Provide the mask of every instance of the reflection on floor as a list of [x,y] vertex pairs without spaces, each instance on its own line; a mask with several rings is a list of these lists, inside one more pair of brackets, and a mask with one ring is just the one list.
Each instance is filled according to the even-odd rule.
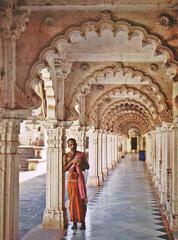
[[82,232],[79,228],[75,231],[71,230],[71,224],[69,225],[67,233],[63,238],[63,240],[100,240],[98,239],[107,240],[137,240],[141,239],[146,240],[168,239],[168,237],[163,223],[158,205],[150,182],[147,175],[144,162],[138,160],[137,155],[132,154],[123,159],[116,169],[112,173],[108,178],[103,187],[100,187],[98,193],[89,201],[86,220],[87,229]]
[[20,200],[19,207],[19,239],[22,239],[23,236],[33,228],[40,224],[41,224],[45,207],[46,179],[46,174],[44,174],[26,181],[20,183],[20,196],[19,202]]

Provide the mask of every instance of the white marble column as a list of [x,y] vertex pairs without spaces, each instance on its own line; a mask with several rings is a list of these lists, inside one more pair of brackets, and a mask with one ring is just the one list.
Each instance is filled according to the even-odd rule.
[[154,179],[156,188],[160,191],[161,191],[161,182],[162,174],[161,176],[162,172],[161,174],[162,168],[162,142],[161,131],[161,127],[157,127],[156,130],[156,155],[154,169]]
[[98,130],[91,128],[89,131],[89,164],[90,166],[88,179],[87,184],[90,186],[97,186],[99,185],[98,170]]
[[155,166],[156,150],[156,132],[154,131],[150,131],[147,136],[147,148],[146,150],[147,154],[146,159],[147,165],[151,175],[152,175],[154,181],[155,177]]
[[113,133],[111,134],[112,140],[112,167],[114,168],[116,165],[115,152],[115,134]]
[[67,223],[67,218],[65,205],[64,192],[64,178],[62,162],[64,151],[65,131],[65,127],[61,125],[60,127],[58,122],[48,121],[46,126],[47,142],[47,177],[46,200],[46,208],[44,212],[43,221],[43,228],[57,228],[62,229],[66,227]]
[[82,152],[85,152],[86,148],[86,132],[85,127],[79,127],[76,141],[77,141],[78,150]]
[[102,137],[102,166],[103,178],[105,179],[108,174],[108,170],[107,157],[107,132],[105,132],[107,131],[103,132]]
[[163,123],[162,128],[162,169],[161,186],[161,201],[164,208],[166,211],[167,203],[167,196],[168,178],[167,171],[169,163],[170,153],[169,155],[170,151],[169,134],[169,130],[170,124],[168,123]]
[[151,166],[152,168],[151,163],[151,133],[150,132],[146,134],[146,163],[149,170],[150,170]]
[[20,121],[16,119],[1,119],[0,124],[0,240],[18,240],[18,218],[19,196],[19,161],[17,152],[19,144],[19,140],[18,140],[20,129]]
[[121,137],[122,136],[118,135],[118,162],[122,161],[121,160],[122,154],[122,146]]
[[173,123],[172,130],[172,144],[171,148],[172,154],[172,191],[172,206],[173,222],[171,228],[172,226],[173,231],[178,231],[178,123],[176,122],[177,123]]
[[103,174],[102,167],[103,169],[102,162],[102,130],[99,130],[98,133],[98,173],[99,185],[102,185],[103,183]]
[[108,132],[107,137],[107,158],[108,170],[110,171],[112,168],[112,137],[111,133]]
[[117,165],[119,159],[118,156],[118,137],[116,132],[115,135],[115,160]]

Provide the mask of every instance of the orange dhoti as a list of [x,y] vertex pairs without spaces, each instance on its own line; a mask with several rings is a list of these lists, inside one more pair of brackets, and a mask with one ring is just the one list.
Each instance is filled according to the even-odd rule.
[[69,203],[69,207],[70,217],[71,221],[76,222],[80,222],[80,223],[85,221],[86,209],[87,209],[86,204],[87,195],[86,194],[86,189],[84,180],[84,176],[80,167],[76,166],[71,166],[73,167],[69,170],[68,179],[68,191]]

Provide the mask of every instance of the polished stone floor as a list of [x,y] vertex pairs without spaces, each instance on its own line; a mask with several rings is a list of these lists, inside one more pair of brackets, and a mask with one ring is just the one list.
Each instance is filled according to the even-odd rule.
[[23,236],[33,228],[40,224],[41,224],[45,207],[45,203],[46,183],[46,174],[44,174],[30,179],[26,181],[20,183],[19,207],[19,239],[22,239]]
[[71,222],[66,233],[62,239],[61,238],[61,232],[56,238],[56,232],[54,238],[49,236],[50,233],[38,229],[39,227],[31,235],[29,231],[41,223],[44,209],[45,207],[45,176],[44,174],[24,182],[20,184],[20,212],[19,239],[28,239],[59,240],[108,240],[151,240],[168,239],[164,225],[161,217],[159,205],[155,197],[152,186],[147,174],[144,161],[138,161],[138,156],[132,154],[125,157],[110,174],[102,187],[96,188],[88,188],[88,195],[89,199],[87,212],[86,223],[87,228],[84,232],[79,229],[74,231],[70,229],[71,227]]
[[137,240],[141,239],[146,240],[168,239],[161,216],[158,203],[157,202],[149,179],[145,168],[145,164],[143,161],[139,161],[137,155],[129,155],[120,162],[117,167],[109,176],[103,187],[100,187],[98,193],[89,201],[86,220],[87,229],[84,232],[79,229],[74,231],[70,229],[72,224],[69,225],[67,233],[63,238],[65,240],[100,240],[98,239],[107,240]]

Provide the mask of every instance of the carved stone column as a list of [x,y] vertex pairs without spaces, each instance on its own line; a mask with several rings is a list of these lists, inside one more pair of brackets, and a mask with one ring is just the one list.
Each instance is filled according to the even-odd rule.
[[147,136],[147,148],[146,150],[147,154],[146,159],[147,165],[151,175],[152,175],[154,181],[155,179],[155,166],[156,150],[156,145],[155,147],[156,141],[156,132],[154,131],[150,131]]
[[86,148],[86,131],[85,127],[79,127],[77,137],[78,150],[84,152],[85,152]]
[[99,185],[98,170],[98,130],[92,129],[90,129],[89,132],[89,163],[90,167],[89,171],[88,182],[87,180],[88,185],[93,186],[97,186]]
[[146,163],[149,170],[150,170],[151,166],[152,168],[151,163],[151,133],[149,133],[151,132],[147,133],[146,138]]
[[103,183],[103,174],[102,167],[103,169],[102,160],[102,136],[103,138],[102,134],[102,130],[99,130],[98,133],[98,173],[99,185],[102,185]]
[[18,140],[20,129],[20,121],[16,119],[1,119],[0,124],[0,239],[5,240],[18,240],[18,216],[19,194],[19,164],[17,151],[19,144]]
[[103,178],[105,178],[108,174],[107,155],[107,132],[105,132],[107,131],[103,132],[102,137],[102,166]]
[[64,176],[63,171],[62,160],[64,152],[65,132],[65,125],[58,125],[58,123],[54,121],[50,121],[46,123],[47,145],[47,176],[46,207],[43,218],[43,227],[48,228],[57,228],[62,229],[66,227],[67,223],[67,218],[65,205],[64,192]]
[[169,131],[170,124],[168,123],[163,123],[162,128],[162,169],[161,186],[161,201],[164,207],[165,211],[166,211],[167,206],[167,202],[168,186],[168,174],[166,173],[170,172],[166,169],[169,169],[170,163],[169,165],[170,157],[170,148],[169,135],[170,129]]
[[116,165],[118,162],[118,137],[116,132],[115,134],[115,159]]
[[161,176],[162,172],[161,174],[162,168],[162,142],[161,131],[161,127],[157,127],[156,130],[156,155],[154,167],[154,179],[156,188],[160,191],[161,191],[161,182],[162,174]]
[[178,231],[178,123],[173,123],[172,130],[172,144],[171,148],[172,156],[172,176],[172,208],[173,220],[172,227],[173,231]]
[[107,158],[108,170],[110,171],[112,168],[112,135],[113,134],[109,133],[107,135]]
[[115,134],[113,133],[111,134],[112,138],[112,167],[114,168],[116,165],[115,152],[116,151],[115,146]]

